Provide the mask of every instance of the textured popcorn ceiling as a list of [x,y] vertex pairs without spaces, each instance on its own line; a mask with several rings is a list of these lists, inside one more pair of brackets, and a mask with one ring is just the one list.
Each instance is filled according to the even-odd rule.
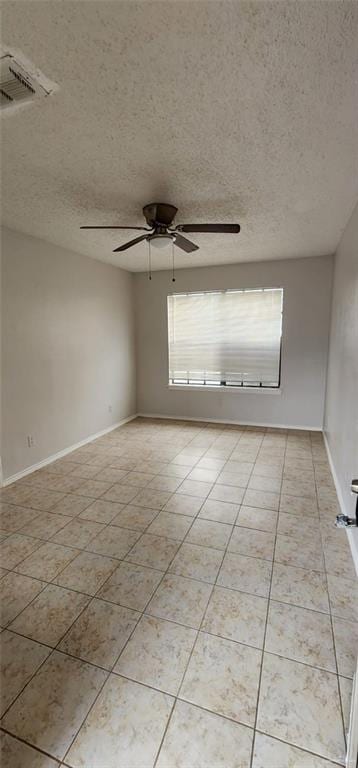
[[[358,2],[302,1],[259,2],[180,0],[106,2],[45,0],[3,3],[2,40],[9,47],[20,51],[61,88],[55,95],[3,119],[3,220],[8,226],[133,271],[146,269],[147,245],[142,243],[124,254],[112,254],[112,248],[130,239],[135,233],[80,232],[80,224],[144,224],[140,208],[150,201],[167,201],[179,207],[177,222],[237,221],[243,226],[241,235],[193,235],[201,250],[189,256],[176,249],[178,267],[329,254],[335,249],[358,196]],[[155,252],[153,268],[169,267],[170,252]]]

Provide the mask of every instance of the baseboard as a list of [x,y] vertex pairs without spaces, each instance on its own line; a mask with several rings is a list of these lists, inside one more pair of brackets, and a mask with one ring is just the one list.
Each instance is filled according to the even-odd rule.
[[13,475],[3,479],[1,485],[4,487],[30,474],[67,455],[73,451],[93,441],[102,436],[111,432],[129,422],[137,418],[137,413],[121,420],[118,422],[96,433],[91,435],[75,444],[68,447],[24,469]]
[[[347,509],[341,487],[335,467],[326,433],[323,429],[323,434],[324,442],[332,475],[337,495],[339,506],[342,513],[347,516],[351,516],[351,510]],[[356,571],[358,577],[358,530],[356,527],[346,528],[347,535],[349,542]]]
[[154,413],[137,413],[138,417],[146,418],[165,419],[179,421],[186,421],[203,422],[223,424],[230,424],[238,426],[251,426],[268,428],[287,429],[292,429],[305,431],[320,432],[323,430],[319,427],[315,427],[298,425],[279,424],[248,421],[239,421],[228,419],[215,419],[202,416],[194,417],[169,415]]

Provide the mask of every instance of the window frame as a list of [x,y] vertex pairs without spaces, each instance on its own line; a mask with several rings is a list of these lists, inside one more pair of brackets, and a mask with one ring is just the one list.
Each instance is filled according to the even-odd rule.
[[[218,289],[198,291],[177,291],[167,294],[166,308],[167,312],[168,376],[168,381],[167,385],[168,389],[185,391],[238,392],[270,394],[281,394],[282,360],[283,316],[284,298],[284,290],[283,286],[266,286],[264,287],[237,289]],[[277,384],[264,384],[261,382],[256,384],[234,383],[227,383],[227,381],[222,381],[219,383],[203,381],[197,382],[189,379],[185,380],[169,379],[170,358],[169,323],[169,298],[173,296],[185,296],[224,293],[244,293],[262,291],[271,291],[274,290],[281,290],[281,317],[279,359],[278,379]]]

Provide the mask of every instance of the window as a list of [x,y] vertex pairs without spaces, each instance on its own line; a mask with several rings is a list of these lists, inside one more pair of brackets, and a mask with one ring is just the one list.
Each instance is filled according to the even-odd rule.
[[169,384],[245,387],[280,387],[280,375],[282,308],[283,290],[279,288],[250,290],[232,290],[169,295],[168,300]]

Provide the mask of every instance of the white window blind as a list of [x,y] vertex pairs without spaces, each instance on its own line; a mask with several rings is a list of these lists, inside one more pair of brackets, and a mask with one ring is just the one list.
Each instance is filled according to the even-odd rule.
[[168,295],[169,383],[241,386],[255,386],[278,387],[280,382],[280,360],[283,290],[279,289],[236,290]]

